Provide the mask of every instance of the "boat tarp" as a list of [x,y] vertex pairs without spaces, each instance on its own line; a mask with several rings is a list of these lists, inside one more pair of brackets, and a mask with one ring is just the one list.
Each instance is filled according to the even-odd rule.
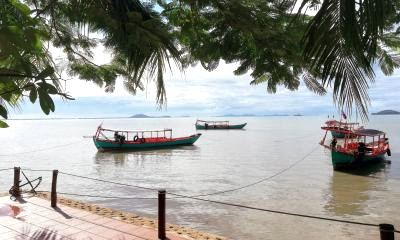
[[353,132],[358,135],[373,136],[382,135],[386,133],[378,130],[372,129],[359,129],[361,130],[357,130]]

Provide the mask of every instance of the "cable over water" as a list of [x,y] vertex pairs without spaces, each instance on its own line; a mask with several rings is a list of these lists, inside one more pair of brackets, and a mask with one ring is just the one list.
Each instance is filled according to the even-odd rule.
[[[208,202],[218,204],[229,206],[242,208],[261,211],[286,215],[295,216],[299,217],[315,219],[329,221],[344,223],[360,225],[375,227],[379,227],[379,224],[375,224],[367,223],[360,222],[347,220],[331,218],[303,214],[288,212],[284,211],[267,209],[263,208],[249,206],[238,204],[213,200],[201,198],[182,195],[178,194],[170,193],[169,194],[180,197],[188,198],[200,201]],[[398,229],[393,232],[399,233]]]
[[0,156],[11,156],[23,154],[39,152],[43,151],[47,151],[50,150],[64,147],[76,144],[81,142],[84,140],[80,140],[78,141],[72,142],[67,144],[57,145],[50,147],[39,149],[28,151],[20,152],[9,154],[0,154]]
[[155,197],[123,197],[105,196],[99,195],[81,194],[69,193],[61,192],[57,192],[57,194],[73,196],[88,197],[93,197],[109,199],[116,199],[127,200],[125,199],[132,200],[136,200],[134,199],[143,200],[150,199],[154,200],[159,198]]
[[[189,197],[193,197],[208,196],[222,194],[239,190],[247,188],[266,181],[278,176],[289,170],[298,164],[303,161],[314,152],[318,149],[318,146],[317,146],[309,152],[300,159],[291,164],[287,167],[279,171],[274,174],[256,181],[249,184],[234,188],[230,189],[223,190],[210,193],[187,196]],[[118,182],[111,181],[94,178],[90,177],[82,176],[65,172],[59,171],[60,174],[62,174],[76,177],[81,178],[88,179],[96,181],[125,186],[149,190],[157,191],[160,190],[156,188],[146,187],[136,185],[126,184]],[[26,169],[24,170],[33,171],[52,171],[50,170],[40,170]],[[168,193],[173,194],[173,191]],[[183,197],[178,197],[181,198]]]
[[4,169],[0,169],[0,171],[4,171],[13,170],[15,168],[2,168]]
[[317,146],[308,153],[305,156],[293,163],[287,167],[279,171],[272,175],[261,179],[252,183],[235,188],[224,190],[218,191],[211,193],[206,194],[192,195],[191,197],[209,196],[214,195],[226,193],[235,191],[250,187],[260,183],[264,182],[280,175],[287,171],[306,159],[309,156],[316,150],[317,150],[319,146]]
[[60,171],[59,172],[60,174],[64,174],[65,175],[77,177],[81,178],[88,179],[101,182],[113,184],[130,187],[132,187],[136,188],[149,190],[156,191],[161,190],[159,189],[153,188],[140,186],[136,185],[127,184],[111,181],[94,178],[77,175]]
[[20,169],[25,171],[40,172],[51,172],[54,170],[46,169],[34,169],[26,168],[22,168]]

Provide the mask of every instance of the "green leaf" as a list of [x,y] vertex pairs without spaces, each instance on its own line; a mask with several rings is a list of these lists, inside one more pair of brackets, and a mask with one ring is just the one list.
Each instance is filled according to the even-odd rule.
[[35,102],[37,98],[37,88],[34,86],[36,85],[32,85],[31,90],[29,96],[30,101],[33,103],[35,103]]
[[47,92],[42,89],[44,88],[38,88],[39,98],[40,105],[42,109],[42,110],[47,116],[50,112],[50,111],[54,112],[55,108],[55,107],[54,103],[52,99]]
[[21,91],[17,84],[12,80],[5,79],[5,80],[0,81],[0,89],[1,93],[0,97],[4,99],[4,100],[8,102],[11,101],[13,96],[16,95],[20,95],[21,93]]
[[8,124],[3,121],[0,120],[0,128],[8,128],[9,127]]
[[30,8],[25,4],[21,3],[18,1],[11,1],[14,6],[22,13],[26,15],[29,15],[30,11]]
[[6,119],[8,118],[7,113],[7,112],[6,108],[2,105],[0,105],[0,116]]
[[48,65],[42,72],[38,74],[36,78],[39,79],[44,79],[48,77],[54,73],[54,68]]
[[54,85],[47,83],[45,85],[47,89],[47,92],[51,94],[57,94],[58,92],[58,91]]

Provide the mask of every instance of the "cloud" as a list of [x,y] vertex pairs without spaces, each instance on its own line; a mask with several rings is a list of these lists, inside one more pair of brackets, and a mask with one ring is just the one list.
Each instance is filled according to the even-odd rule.
[[[233,73],[238,65],[221,62],[219,67],[214,71],[208,72],[199,65],[188,69],[183,73],[179,72],[175,66],[172,72],[166,74],[167,107],[159,111],[156,102],[156,93],[155,86],[152,82],[148,83],[146,91],[140,92],[134,97],[124,90],[121,81],[117,82],[115,93],[106,93],[95,84],[76,79],[66,82],[67,90],[77,100],[64,102],[59,99],[56,100],[56,112],[49,117],[62,116],[128,116],[138,113],[144,113],[154,115],[169,115],[178,116],[182,115],[201,116],[211,116],[227,114],[255,114],[259,115],[280,114],[293,114],[298,113],[310,115],[322,115],[333,114],[337,112],[333,104],[331,91],[325,96],[320,96],[310,91],[302,83],[297,91],[291,91],[279,86],[276,94],[267,93],[265,84],[250,86],[251,77],[248,73],[237,77]],[[395,108],[400,105],[400,98],[398,97],[400,71],[396,71],[392,76],[385,76],[377,69],[377,75],[374,83],[370,84],[371,111],[376,111]],[[22,112],[15,112],[15,115],[37,115],[43,117],[39,106],[27,103],[22,106]]]

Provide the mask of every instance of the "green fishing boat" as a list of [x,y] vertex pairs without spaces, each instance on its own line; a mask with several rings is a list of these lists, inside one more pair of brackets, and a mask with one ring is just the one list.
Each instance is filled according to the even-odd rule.
[[320,144],[330,150],[333,168],[336,170],[341,169],[359,167],[369,163],[381,161],[385,159],[385,153],[389,156],[391,155],[389,143],[386,133],[378,130],[370,129],[360,129],[362,130],[357,130],[345,135],[345,138],[339,142],[336,138],[332,138],[330,145],[325,144],[326,133]]
[[209,130],[228,129],[242,129],[248,124],[246,123],[233,125],[228,122],[230,121],[209,121],[197,120],[195,124],[196,128],[196,129],[205,130]]
[[172,147],[186,145],[191,145],[198,140],[201,135],[200,133],[188,136],[182,137],[172,138],[172,129],[156,130],[147,131],[141,130],[133,131],[129,130],[119,130],[105,129],[99,126],[96,133],[93,137],[94,144],[98,150],[133,150],[137,149],[160,148]]

